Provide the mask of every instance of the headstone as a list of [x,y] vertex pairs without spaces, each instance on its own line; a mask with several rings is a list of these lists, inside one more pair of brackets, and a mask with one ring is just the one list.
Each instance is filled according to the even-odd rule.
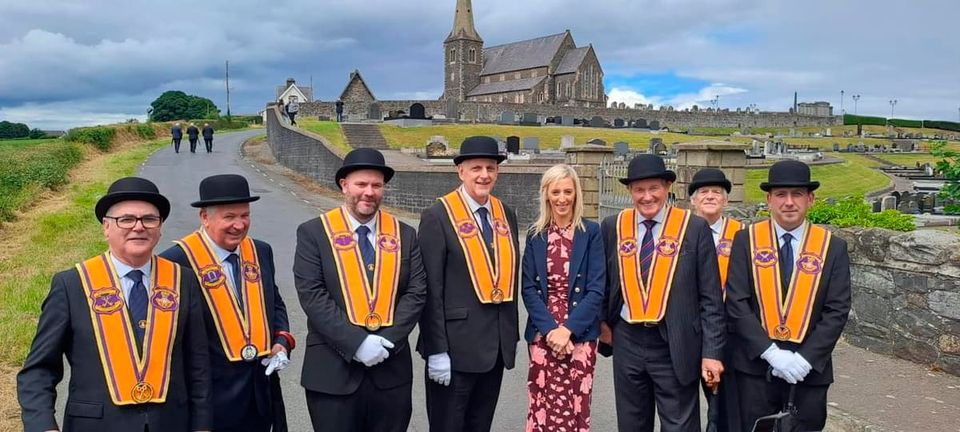
[[448,119],[459,120],[459,102],[453,98],[449,98],[446,102],[446,107],[445,114]]
[[590,128],[591,127],[603,127],[605,126],[605,122],[603,118],[599,116],[595,116],[593,117],[592,117],[589,123]]
[[598,146],[606,146],[606,142],[604,140],[597,138],[595,138],[590,140],[585,144],[589,145]]
[[660,126],[659,121],[655,120],[653,120],[648,123],[648,125],[649,129],[654,130],[659,130],[660,128]]
[[666,148],[663,142],[662,138],[656,137],[650,139],[649,150],[650,154],[658,155],[666,152]]
[[575,122],[574,118],[575,117],[566,115],[561,117],[561,122],[559,123],[563,126],[574,126]]
[[538,137],[524,137],[523,142],[523,150],[529,152],[537,154],[540,152],[539,143],[540,141]]
[[764,144],[764,155],[770,156],[769,155],[774,155],[774,147],[773,143],[769,141],[765,141]]
[[876,213],[881,211],[881,201],[879,200],[874,200],[872,203],[872,210],[875,214]]
[[617,156],[626,156],[629,152],[629,144],[626,142],[621,141],[614,143],[614,154]]
[[425,109],[423,105],[419,103],[415,103],[410,106],[410,118],[415,119],[426,119],[425,113]]
[[388,111],[388,117],[391,118],[399,118],[400,114],[399,115],[400,111],[396,110],[392,110]]
[[614,121],[614,127],[617,128],[622,128],[626,125],[625,124],[624,120],[620,118],[616,118]]
[[648,120],[640,118],[642,119],[637,119],[634,123],[634,127],[637,128],[647,128],[648,126],[647,121]]
[[368,113],[367,118],[371,120],[380,120],[382,119],[381,115],[381,111],[379,103],[375,102],[368,105]]
[[575,137],[572,135],[565,135],[561,137],[561,148],[570,148],[575,146]]
[[898,206],[901,201],[901,198],[902,194],[898,191],[893,191],[890,196],[894,197],[895,200],[894,207]]
[[447,153],[448,143],[447,139],[443,136],[432,136],[428,141],[426,148],[426,153],[427,157],[438,157],[445,156]]
[[796,129],[794,128],[790,128],[789,131],[789,136],[792,137],[796,137],[797,135]]
[[502,111],[499,117],[499,123],[506,124],[512,124],[516,122],[516,118],[515,113],[507,111]]
[[758,140],[752,140],[752,150],[751,155],[759,155],[761,154],[760,143]]
[[525,124],[529,125],[536,124],[540,124],[538,117],[539,117],[537,113],[523,113],[522,118],[521,124]]
[[839,152],[840,150],[840,144],[838,143],[833,143],[833,151],[835,152]]
[[826,131],[825,136],[830,137],[832,136],[832,130],[831,128],[827,128]]
[[881,205],[881,210],[896,210],[897,206],[897,196],[889,195],[882,198]]
[[506,149],[508,153],[519,154],[520,146],[520,138],[517,136],[508,136],[506,142]]
[[934,171],[933,167],[928,164],[925,164],[924,167],[924,174],[929,177],[934,175]]
[[921,201],[922,205],[922,212],[928,212],[932,213],[934,211],[935,201],[933,194],[926,194]]

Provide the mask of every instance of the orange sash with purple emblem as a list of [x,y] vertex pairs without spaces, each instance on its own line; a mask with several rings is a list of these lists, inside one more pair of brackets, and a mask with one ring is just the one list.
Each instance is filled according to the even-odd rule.
[[184,250],[199,281],[205,300],[213,318],[220,342],[227,359],[233,362],[254,360],[271,352],[269,324],[267,318],[258,257],[253,239],[247,237],[242,240],[238,248],[241,270],[243,288],[242,292],[244,309],[241,311],[236,292],[227,284],[227,277],[209,239],[198,230],[175,242]]
[[809,223],[801,243],[800,251],[785,299],[782,294],[779,259],[775,230],[770,219],[752,225],[749,229],[751,245],[751,257],[755,288],[759,304],[762,324],[771,339],[798,343],[802,343],[808,330],[814,305],[820,284],[822,271],[832,234],[827,230]]
[[660,236],[657,240],[648,273],[648,280],[642,280],[640,246],[637,236],[637,213],[635,209],[626,209],[620,212],[617,222],[618,250],[619,258],[618,262],[622,294],[629,313],[627,321],[631,323],[658,322],[663,318],[668,302],[684,235],[692,212],[669,206]]
[[722,229],[719,241],[716,247],[720,276],[721,288],[724,298],[726,294],[725,289],[725,285],[728,275],[729,261],[731,252],[732,244],[735,234],[743,228],[743,224],[739,221],[730,218],[726,218]]
[[359,245],[344,209],[340,206],[320,216],[333,252],[334,259],[348,318],[352,324],[374,331],[393,325],[394,309],[399,280],[401,257],[400,224],[396,218],[383,210],[379,211],[377,223],[376,243],[374,247],[376,256],[372,271],[372,285],[368,278]]
[[90,309],[91,321],[105,379],[112,402],[117,406],[148,403],[164,403],[169,389],[171,358],[179,318],[180,268],[173,262],[154,256],[152,260],[152,277],[146,322],[138,323],[145,329],[141,356],[138,351],[131,321],[123,299],[120,278],[108,254],[105,253],[76,265]]
[[464,254],[475,292],[479,301],[485,304],[497,304],[514,300],[514,287],[516,278],[517,256],[505,211],[500,200],[492,196],[489,197],[494,231],[492,250],[496,257],[495,262],[491,262],[490,252],[486,246],[476,221],[459,188],[439,199],[445,207],[450,221],[457,235],[458,240]]

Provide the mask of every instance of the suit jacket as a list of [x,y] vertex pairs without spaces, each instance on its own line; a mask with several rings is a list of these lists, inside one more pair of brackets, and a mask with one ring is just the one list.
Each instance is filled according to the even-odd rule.
[[[606,291],[606,264],[599,224],[584,219],[584,229],[576,228],[573,237],[573,245],[568,268],[568,318],[564,324],[571,332],[571,339],[575,342],[592,341],[599,337],[599,322]],[[528,317],[524,337],[527,342],[532,343],[536,333],[545,336],[559,325],[548,310],[547,232],[534,235],[528,235],[522,261],[522,293],[524,304],[528,312]]]
[[212,139],[214,135],[214,130],[213,128],[209,126],[205,126],[202,130],[202,136],[206,139]]
[[53,277],[50,291],[43,303],[36,334],[24,365],[17,377],[18,397],[22,410],[21,415],[25,432],[43,431],[57,429],[55,417],[56,386],[63,379],[63,358],[65,354],[71,367],[69,388],[63,421],[63,430],[78,432],[118,432],[143,431],[146,424],[151,431],[210,430],[212,425],[209,403],[210,382],[207,337],[204,329],[198,283],[188,268],[182,268],[180,288],[180,312],[172,353],[169,388],[165,404],[113,405],[105,380],[85,293],[77,269],[64,270]]
[[190,139],[197,139],[199,134],[199,129],[194,126],[191,126],[187,128],[187,133]]
[[[229,362],[217,335],[217,328],[211,312],[205,301],[201,298],[206,333],[210,338],[208,342],[210,354],[212,387],[211,398],[215,428],[225,428],[239,426],[244,417],[242,413],[248,410],[257,410],[263,417],[285,418],[285,413],[279,409],[274,412],[273,401],[282,401],[281,395],[272,395],[270,378],[276,379],[276,374],[268,378],[264,373],[266,368],[259,361],[247,362]],[[259,260],[267,321],[271,335],[277,331],[290,331],[286,308],[275,282],[275,270],[272,249],[269,244],[258,240],[253,240]],[[186,254],[179,245],[173,245],[160,255],[177,263],[190,270],[187,274],[197,279]],[[256,406],[247,408],[246,404],[251,394],[255,396]],[[278,343],[290,350],[284,338],[274,338],[273,343]]]
[[[683,239],[665,315],[658,327],[669,346],[673,367],[679,381],[685,385],[699,379],[702,358],[722,360],[726,329],[722,295],[720,289],[718,261],[711,231],[706,221],[698,216],[691,216]],[[605,320],[612,328],[621,323],[620,313],[623,303],[618,264],[617,215],[613,215],[601,222],[607,263],[608,307]],[[609,349],[604,349],[602,353],[609,355]]]
[[[833,382],[832,353],[846,323],[851,306],[850,268],[847,243],[837,236],[832,235],[821,275],[820,284],[812,312],[810,326],[803,342],[799,344],[788,342],[776,341],[779,348],[797,352],[810,363],[813,369],[804,380],[802,384],[819,385]],[[735,332],[730,334],[730,353],[732,366],[739,371],[755,375],[765,375],[770,365],[759,356],[775,341],[770,339],[761,324],[759,304],[756,295],[750,253],[749,230],[743,230],[736,234],[732,247],[727,284],[727,306],[728,321],[735,326]]]
[[[314,218],[298,226],[296,252],[293,269],[300,302],[307,316],[308,330],[301,383],[308,390],[335,395],[348,395],[355,392],[365,376],[369,376],[378,389],[388,389],[412,383],[412,361],[407,337],[419,319],[425,301],[426,279],[415,230],[405,223],[400,222],[401,260],[393,325],[373,332],[349,322],[333,252],[320,218]],[[370,368],[352,359],[360,345],[369,334],[375,334],[390,340],[394,345],[387,360]]]
[[171,137],[174,139],[182,139],[183,133],[182,129],[179,127],[174,126],[171,130]]
[[[422,212],[419,230],[428,282],[427,302],[420,324],[420,336],[418,342],[418,351],[422,357],[447,352],[451,358],[451,366],[454,371],[473,373],[482,373],[492,370],[501,354],[504,366],[509,370],[514,367],[519,331],[517,301],[520,295],[516,286],[514,301],[497,304],[482,304],[477,298],[467,266],[466,258],[460,245],[456,231],[450,221],[443,204],[439,201]],[[519,255],[518,231],[515,212],[504,204],[507,221],[512,234],[515,249]]]

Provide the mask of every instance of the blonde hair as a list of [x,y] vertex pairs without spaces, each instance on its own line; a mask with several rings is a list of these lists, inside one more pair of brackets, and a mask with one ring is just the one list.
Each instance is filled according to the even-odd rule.
[[548,190],[551,185],[558,181],[569,178],[573,181],[575,192],[575,199],[573,207],[573,214],[572,225],[583,230],[585,229],[582,219],[583,211],[582,189],[579,178],[575,170],[571,166],[564,164],[559,164],[551,167],[544,172],[541,179],[539,196],[540,204],[539,216],[529,229],[530,233],[536,235],[543,233],[549,226],[552,222],[552,212],[548,202]]

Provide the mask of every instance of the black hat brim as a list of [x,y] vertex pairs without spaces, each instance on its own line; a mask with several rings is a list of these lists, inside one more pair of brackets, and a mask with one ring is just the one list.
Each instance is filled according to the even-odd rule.
[[201,200],[191,203],[191,206],[197,208],[201,208],[219,205],[254,202],[261,198],[258,196],[251,196],[247,197],[227,197],[215,199]]
[[454,163],[458,165],[467,160],[472,159],[491,159],[496,160],[498,164],[503,162],[508,156],[499,154],[494,155],[487,153],[469,153],[467,154],[460,154],[454,158]]
[[166,220],[169,215],[171,206],[169,200],[161,194],[149,192],[118,192],[108,194],[101,198],[97,203],[95,207],[95,213],[98,221],[102,221],[109,209],[116,204],[125,201],[145,201],[157,207],[160,216],[162,220]]
[[384,183],[388,183],[394,175],[395,170],[387,166],[376,164],[350,164],[352,165],[340,167],[335,175],[335,181],[339,186],[339,181],[355,171],[369,169],[375,170],[381,172],[384,177]]
[[776,183],[764,182],[760,184],[760,189],[768,193],[771,189],[778,188],[793,188],[800,187],[805,188],[809,191],[814,191],[819,188],[820,184],[818,181],[813,181],[809,182],[780,182]]
[[732,190],[732,184],[729,180],[725,180],[717,181],[695,182],[690,184],[688,187],[688,196],[692,196],[694,192],[698,189],[702,187],[709,186],[719,186],[723,187],[729,194]]
[[654,178],[658,178],[663,179],[670,182],[674,182],[676,179],[676,173],[670,170],[667,170],[659,173],[653,173],[636,176],[633,177],[621,178],[619,180],[622,184],[627,185],[635,181]]

